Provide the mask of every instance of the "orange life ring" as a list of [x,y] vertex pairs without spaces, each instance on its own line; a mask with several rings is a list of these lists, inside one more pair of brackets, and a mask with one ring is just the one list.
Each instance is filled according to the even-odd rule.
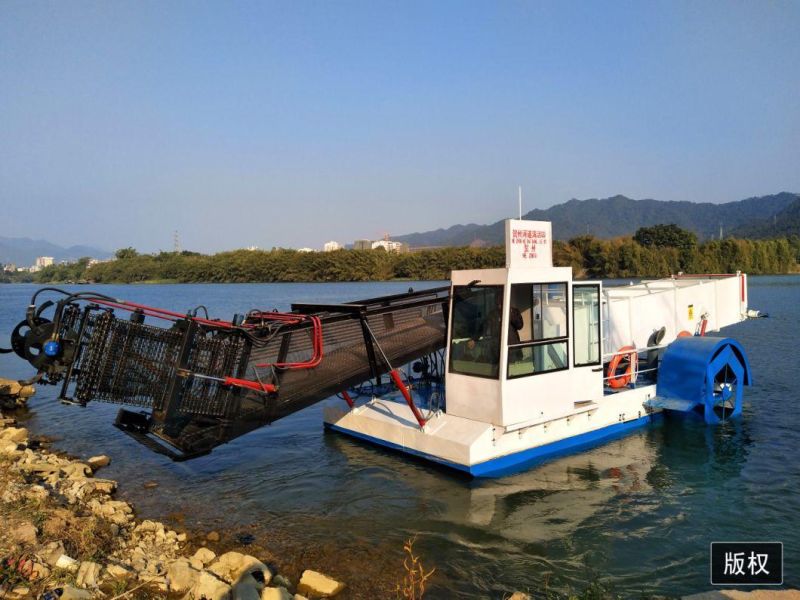
[[689,337],[693,336],[693,334],[686,330],[681,330],[677,335],[678,338],[683,337]]
[[[633,374],[635,373],[638,360],[638,355],[635,347],[629,345],[621,347],[613,357],[609,364],[607,374],[608,384],[611,388],[618,389],[627,386],[631,381]],[[628,360],[628,365],[624,372],[618,375],[617,370],[624,358]]]

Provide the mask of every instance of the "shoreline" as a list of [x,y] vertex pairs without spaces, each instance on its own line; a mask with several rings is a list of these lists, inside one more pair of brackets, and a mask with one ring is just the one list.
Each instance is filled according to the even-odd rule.
[[245,600],[298,600],[336,596],[346,588],[344,584],[308,568],[294,581],[281,571],[269,551],[262,555],[262,560],[250,554],[245,546],[237,547],[217,532],[206,534],[171,529],[159,521],[138,518],[131,503],[115,499],[118,482],[95,475],[111,461],[107,456],[93,457],[84,462],[62,453],[49,450],[46,442],[30,437],[27,429],[18,426],[15,419],[0,416],[0,516],[6,525],[0,532],[0,598],[19,599],[45,597],[48,592],[62,598],[137,598],[172,597],[190,600],[222,600],[238,598]]

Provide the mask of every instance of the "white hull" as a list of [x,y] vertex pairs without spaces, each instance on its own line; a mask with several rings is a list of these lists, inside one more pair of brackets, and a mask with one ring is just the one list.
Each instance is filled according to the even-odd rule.
[[419,427],[410,408],[395,396],[374,399],[364,405],[350,410],[345,407],[330,406],[325,409],[324,420],[327,428],[413,455],[477,476],[497,476],[520,470],[532,464],[623,433],[635,427],[647,424],[658,413],[644,404],[655,396],[656,385],[648,385],[614,393],[576,407],[572,412],[561,417],[512,429],[443,413],[432,416],[423,429]]

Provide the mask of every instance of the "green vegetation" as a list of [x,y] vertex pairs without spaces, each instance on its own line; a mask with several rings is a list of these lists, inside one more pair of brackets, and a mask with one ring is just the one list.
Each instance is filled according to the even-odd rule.
[[650,227],[642,227],[633,235],[633,240],[642,246],[650,248],[652,247],[661,248],[673,247],[685,250],[692,250],[697,244],[697,236],[693,233],[682,229],[674,224],[661,224]]
[[633,238],[618,238],[611,240],[598,240],[590,236],[583,236],[564,243],[556,243],[554,249],[554,260],[555,264],[572,266],[576,277],[601,278],[658,277],[680,272],[691,273],[730,273],[740,270],[750,274],[781,274],[795,271],[800,253],[800,243],[792,244],[789,239],[761,240],[726,239],[712,241],[701,244],[686,242],[686,238],[681,238],[666,245],[662,242],[642,245]]
[[[117,260],[88,266],[88,258],[66,265],[53,265],[27,277],[38,283],[90,281],[100,283],[175,282],[313,282],[448,279],[451,270],[500,267],[504,266],[504,249],[496,246],[487,248],[446,247],[401,254],[388,253],[383,250],[342,250],[324,253],[308,253],[282,249],[267,251],[240,250],[208,255],[185,251],[180,253],[141,254],[131,247],[117,250]],[[752,274],[778,274],[796,271],[800,253],[800,237],[754,240],[730,238],[699,243],[694,233],[682,229],[673,224],[639,228],[634,236],[605,240],[586,235],[554,244],[554,261],[557,266],[572,266],[577,278],[626,278],[667,276],[674,273],[717,273],[743,271]],[[12,280],[19,281],[18,274],[12,274]]]

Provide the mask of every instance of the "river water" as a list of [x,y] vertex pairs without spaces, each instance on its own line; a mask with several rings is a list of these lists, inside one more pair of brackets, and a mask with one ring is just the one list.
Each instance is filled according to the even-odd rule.
[[[94,402],[85,408],[58,404],[56,388],[41,386],[21,418],[33,433],[54,437],[56,448],[84,457],[105,452],[114,460],[102,475],[120,481],[119,496],[132,502],[141,516],[173,520],[192,529],[221,531],[226,538],[253,539],[255,549],[269,549],[275,562],[292,573],[311,565],[349,583],[348,597],[381,597],[400,572],[403,540],[417,535],[416,548],[426,566],[437,567],[426,598],[501,598],[511,590],[580,590],[599,578],[623,597],[657,594],[673,596],[708,589],[708,554],[710,541],[783,541],[785,550],[785,584],[800,587],[800,432],[797,342],[800,338],[800,276],[750,277],[750,306],[769,312],[772,318],[745,322],[722,332],[738,339],[749,353],[756,386],[746,390],[743,418],[713,428],[690,420],[666,420],[609,443],[500,480],[472,481],[322,430],[322,403],[216,449],[211,455],[180,464],[150,452],[111,425],[118,407]],[[404,291],[409,283],[96,286],[105,294],[179,311],[203,303],[214,316],[227,317],[254,307],[287,309],[292,301],[335,302]],[[5,336],[21,318],[35,285],[0,285],[0,334]],[[18,378],[32,375],[31,367],[13,355],[0,355],[0,376]],[[145,489],[144,481],[157,481],[157,489]]]

